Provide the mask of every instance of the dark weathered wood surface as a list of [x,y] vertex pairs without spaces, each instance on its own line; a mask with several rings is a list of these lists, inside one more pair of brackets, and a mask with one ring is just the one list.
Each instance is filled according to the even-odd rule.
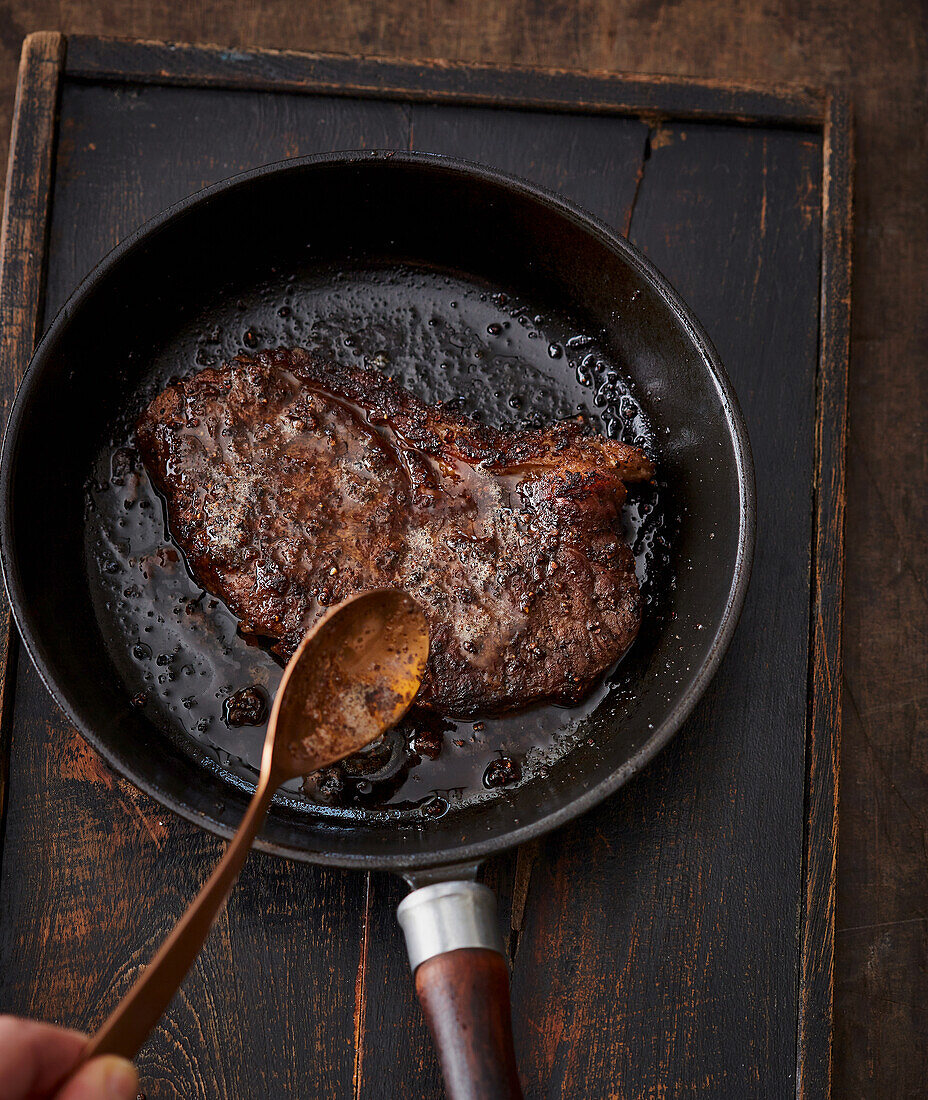
[[817,389],[814,465],[811,630],[809,727],[807,736],[806,835],[804,865],[806,922],[802,932],[797,1069],[801,1098],[823,1095],[832,1079],[832,1051],[803,1040],[821,1026],[822,1004],[833,1001],[834,942],[837,856],[839,750],[841,723],[841,674],[843,667],[841,623],[842,601],[835,597],[844,587],[844,531],[846,504],[846,416],[850,326],[853,141],[850,108],[846,95],[837,91],[829,96],[823,133],[822,229],[828,243],[822,257],[822,284],[829,289],[823,304],[819,336],[820,369]]
[[[58,93],[64,49],[63,35],[45,32],[31,38],[23,53],[21,74],[16,93],[11,140],[17,151],[7,174],[0,253],[3,258],[0,279],[0,409],[5,424],[17,384],[31,356],[41,320],[45,269],[44,261],[50,200]],[[0,828],[5,814],[10,753],[12,689],[6,672],[15,665],[18,641],[11,629],[10,609],[5,592],[0,595],[0,733]],[[8,216],[12,209],[18,213],[15,219]],[[0,843],[0,868],[2,864],[2,847]]]
[[282,0],[272,9],[235,0],[196,0],[184,5],[134,0],[115,6],[80,2],[63,7],[48,0],[10,0],[0,13],[0,143],[6,140],[22,37],[29,31],[57,26],[66,31],[279,47],[650,72],[763,82],[839,83],[854,93],[858,131],[857,210],[855,222],[855,298],[850,395],[845,686],[836,985],[835,1096],[917,1096],[924,1090],[928,924],[926,919],[928,768],[924,747],[925,669],[928,659],[925,577],[928,570],[928,470],[924,443],[928,385],[925,357],[928,205],[924,183],[928,156],[928,107],[924,96],[928,51],[923,11],[913,0],[887,0],[871,6],[836,0],[810,5],[748,7],[730,0],[636,3],[530,4],[517,0],[491,5],[469,1],[413,6],[394,0],[327,0],[311,5]]
[[822,116],[822,91],[792,85],[777,89],[723,81],[704,81],[628,75],[588,75],[554,67],[535,67],[529,72],[517,68],[441,61],[425,75],[416,63],[317,54],[310,60],[305,53],[281,50],[222,49],[218,66],[215,47],[182,44],[149,43],[151,50],[143,59],[130,43],[123,44],[78,35],[70,39],[69,71],[81,79],[151,82],[233,89],[315,91],[341,95],[381,97],[386,93],[400,100],[517,106],[527,98],[548,110],[583,108],[591,112],[613,112],[630,109],[656,119],[664,115],[697,119],[725,115],[744,122],[789,120],[814,126]]
[[[757,459],[761,539],[745,621],[709,695],[671,749],[623,794],[535,848],[535,857],[500,859],[492,869],[509,914],[516,1037],[523,1072],[533,1095],[657,1095],[664,1092],[786,1096],[795,1089],[803,888],[813,438],[819,319],[821,134],[698,122],[646,124],[636,119],[359,99],[65,80],[62,95],[47,278],[47,316],[102,253],[148,215],[215,178],[277,157],[333,148],[388,146],[455,153],[517,171],[564,192],[621,228],[654,258],[704,319],[735,381],[748,419]],[[254,859],[222,923],[140,1061],[150,1096],[232,1095],[319,1095],[435,1095],[435,1064],[412,995],[393,912],[399,886],[388,879],[333,874]],[[0,952],[4,1006],[87,1026],[97,1022],[154,947],[215,851],[215,844],[110,777],[74,737],[24,660],[18,664],[11,785],[0,887]],[[99,912],[113,914],[105,938],[100,933]]]

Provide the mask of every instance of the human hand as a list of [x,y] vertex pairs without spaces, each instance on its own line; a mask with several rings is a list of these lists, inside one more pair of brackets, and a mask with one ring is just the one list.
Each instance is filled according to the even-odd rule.
[[112,1056],[102,1056],[89,1061],[73,1078],[56,1090],[58,1084],[77,1062],[87,1042],[86,1036],[76,1032],[58,1028],[48,1024],[0,1015],[0,1100],[135,1100],[138,1092],[138,1077],[134,1066],[126,1060]]

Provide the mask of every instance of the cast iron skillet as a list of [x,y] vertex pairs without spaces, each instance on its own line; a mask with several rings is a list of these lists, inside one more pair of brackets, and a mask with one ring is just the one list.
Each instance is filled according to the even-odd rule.
[[[470,877],[483,858],[552,829],[613,793],[670,739],[704,691],[731,638],[747,588],[754,533],[754,484],[748,438],[731,386],[702,328],[660,274],[624,239],[582,211],[542,189],[489,169],[427,154],[348,152],[268,165],[205,189],[159,215],[118,246],[81,284],[47,331],[18,392],[4,442],[2,460],[2,562],[12,608],[27,649],[55,700],[112,766],[161,803],[215,833],[228,836],[238,824],[248,797],[216,771],[197,766],[181,738],[172,737],[129,701],[129,693],[108,652],[93,606],[94,578],[84,563],[84,509],[94,458],[117,420],[136,413],[153,386],[150,366],[192,321],[207,323],[233,297],[310,270],[365,269],[414,279],[416,270],[441,271],[576,319],[577,331],[593,332],[634,388],[643,409],[660,431],[659,473],[670,486],[682,519],[674,550],[676,582],[664,595],[663,617],[650,624],[632,652],[633,691],[608,695],[588,719],[580,742],[548,771],[497,798],[428,822],[346,822],[280,806],[272,810],[258,846],[276,854],[330,865],[397,870],[414,886]],[[455,1068],[441,1051],[453,1093]]]

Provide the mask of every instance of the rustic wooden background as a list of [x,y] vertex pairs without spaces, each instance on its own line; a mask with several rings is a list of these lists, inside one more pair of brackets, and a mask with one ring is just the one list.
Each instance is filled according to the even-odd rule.
[[311,5],[292,0],[264,4],[229,0],[64,2],[14,0],[0,5],[0,163],[4,163],[19,51],[24,34],[39,29],[416,57],[434,57],[767,81],[831,82],[850,89],[856,104],[858,154],[850,411],[844,723],[837,930],[834,1096],[914,1097],[924,1095],[928,1025],[928,743],[925,739],[928,653],[928,363],[928,188],[928,98],[928,8],[912,0],[787,0],[749,7],[731,0],[576,0],[568,2],[437,0],[414,6],[400,0],[319,0]]

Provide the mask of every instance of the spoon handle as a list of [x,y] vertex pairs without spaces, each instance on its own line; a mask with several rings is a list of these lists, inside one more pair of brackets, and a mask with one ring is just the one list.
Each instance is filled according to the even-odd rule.
[[247,857],[254,838],[261,826],[274,793],[284,777],[272,770],[262,776],[245,816],[219,863],[150,963],[89,1042],[80,1063],[102,1054],[113,1054],[133,1058],[165,1010],[199,952]]

